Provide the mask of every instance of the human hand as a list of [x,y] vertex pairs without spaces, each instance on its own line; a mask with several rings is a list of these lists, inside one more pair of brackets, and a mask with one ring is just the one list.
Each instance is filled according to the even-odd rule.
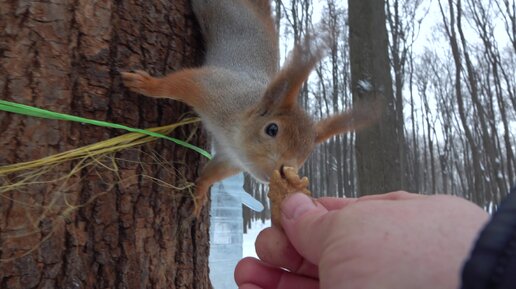
[[477,235],[489,215],[477,206],[466,200],[446,195],[428,196],[397,192],[352,199],[320,198],[315,202],[301,194],[295,194],[282,203],[282,221],[284,232],[275,227],[262,230],[256,241],[256,250],[260,260],[245,257],[235,268],[235,279],[240,289],[276,289],[297,288],[304,289],[321,288],[325,289],[340,288],[401,288],[457,288],[462,264],[470,250]]

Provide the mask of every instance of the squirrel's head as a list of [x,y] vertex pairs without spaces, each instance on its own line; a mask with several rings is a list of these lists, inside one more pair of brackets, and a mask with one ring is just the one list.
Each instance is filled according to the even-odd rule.
[[268,108],[262,104],[249,111],[241,133],[244,146],[241,148],[245,155],[246,169],[253,177],[262,182],[267,182],[274,169],[278,169],[282,166],[287,166],[295,168],[300,168],[314,148],[316,136],[314,130],[314,123],[304,110],[299,108],[297,105],[292,107]]
[[351,131],[357,127],[357,120],[362,123],[369,117],[368,110],[356,109],[315,122],[298,104],[298,96],[301,88],[312,70],[322,57],[323,45],[311,43],[312,38],[307,37],[302,45],[297,45],[286,64],[273,79],[265,91],[260,101],[246,112],[242,129],[240,133],[245,168],[253,177],[262,182],[268,182],[273,170],[286,166],[299,169],[317,144],[322,142],[334,135]]

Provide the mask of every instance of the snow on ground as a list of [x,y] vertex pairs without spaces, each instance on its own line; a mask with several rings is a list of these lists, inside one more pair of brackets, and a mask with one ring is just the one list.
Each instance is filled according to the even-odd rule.
[[254,220],[251,225],[251,229],[248,229],[247,233],[243,235],[243,257],[247,257],[249,256],[256,257],[255,246],[254,246],[256,238],[261,230],[266,229],[264,228],[270,227],[270,220],[266,220],[263,224],[261,220]]

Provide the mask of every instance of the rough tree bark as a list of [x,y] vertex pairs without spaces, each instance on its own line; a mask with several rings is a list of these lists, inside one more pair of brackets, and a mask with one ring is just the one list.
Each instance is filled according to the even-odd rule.
[[[0,196],[0,260],[0,288],[209,288],[208,269],[208,217],[206,211],[198,221],[191,216],[192,197],[187,193],[160,186],[142,177],[142,173],[174,185],[185,180],[193,181],[203,160],[199,155],[166,141],[157,141],[138,150],[129,150],[116,154],[116,158],[126,160],[118,163],[119,179],[133,181],[117,184],[113,176],[82,170],[73,187],[76,200],[84,205],[62,218],[49,216],[38,220],[34,225],[37,230],[30,234],[18,234],[27,222],[26,208],[8,198],[22,195],[26,204],[45,207],[52,201],[55,186],[41,184],[36,191]],[[73,1],[69,0],[41,1],[1,1],[0,6],[0,94],[2,99],[33,105],[56,111],[138,127],[152,127],[176,122],[189,108],[172,101],[151,99],[127,92],[121,84],[118,71],[123,69],[140,68],[155,74],[162,74],[187,66],[194,66],[200,62],[200,37],[188,0]],[[0,112],[0,165],[32,160],[113,137],[124,132],[59,121],[37,119]],[[150,152],[157,152],[165,159],[177,165],[175,174],[166,173],[162,166],[154,162]],[[197,133],[189,142],[205,147],[205,134]],[[174,133],[175,137],[185,139],[193,131],[191,126]],[[67,172],[65,168],[55,170],[56,174]]]

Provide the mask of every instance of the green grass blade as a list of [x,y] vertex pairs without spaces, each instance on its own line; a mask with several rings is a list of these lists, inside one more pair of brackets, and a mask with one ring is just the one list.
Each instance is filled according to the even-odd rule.
[[12,102],[3,100],[0,100],[0,110],[23,115],[36,117],[50,119],[70,121],[94,125],[98,126],[119,129],[139,133],[159,138],[166,139],[186,148],[193,150],[211,160],[212,156],[208,152],[196,146],[190,144],[181,140],[157,133],[142,129],[134,128],[119,124],[109,122],[90,119],[66,114],[54,112],[47,110],[35,107]]

